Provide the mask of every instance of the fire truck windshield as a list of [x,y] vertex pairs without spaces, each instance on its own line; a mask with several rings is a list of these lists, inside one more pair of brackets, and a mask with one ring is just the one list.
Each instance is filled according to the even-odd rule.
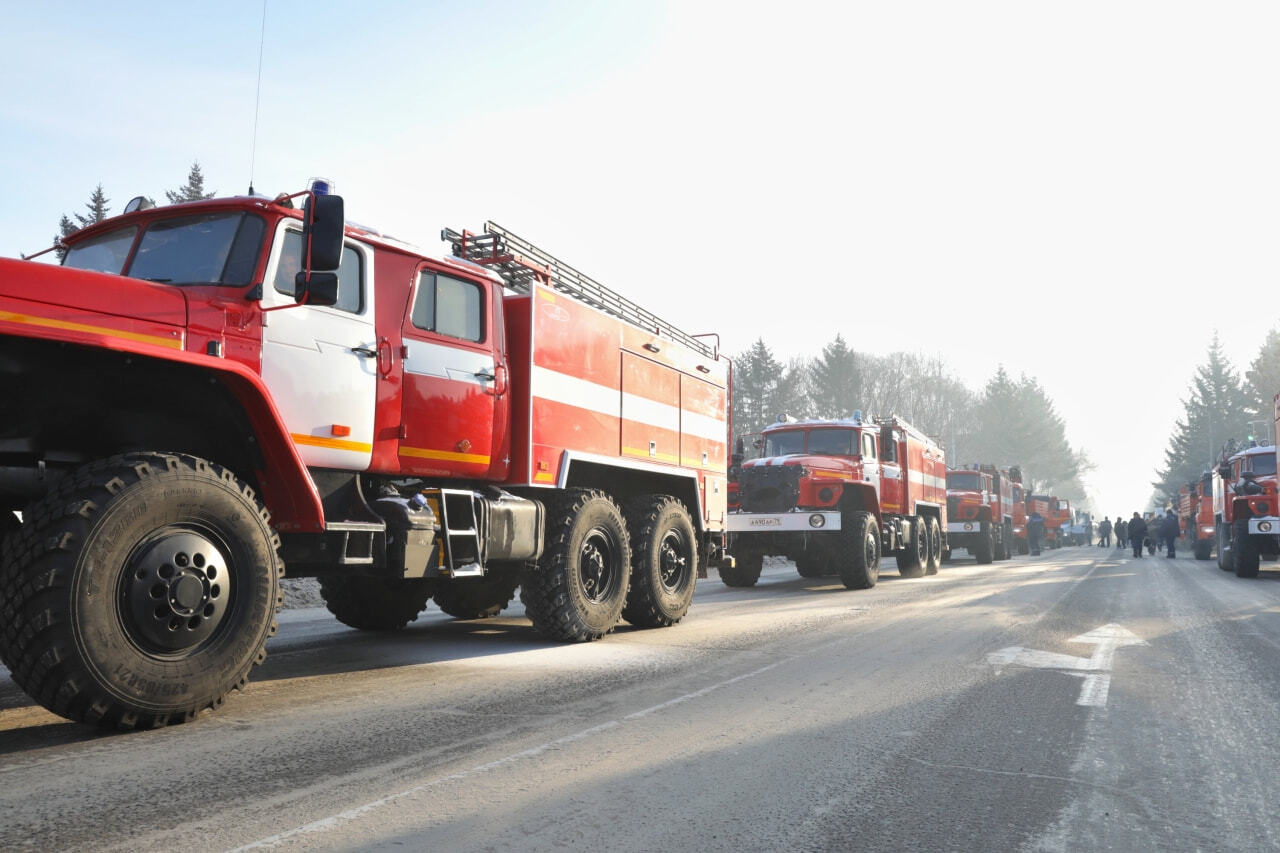
[[946,479],[948,489],[972,491],[979,491],[981,488],[978,473],[964,472],[948,472]]
[[[251,283],[263,240],[266,225],[260,216],[237,212],[222,212],[151,221],[138,236],[138,226],[129,226],[71,246],[63,266],[124,275],[150,281],[177,284],[209,284],[243,286]],[[136,241],[137,247],[129,261],[129,252]]]
[[1275,475],[1277,471],[1276,458],[1275,454],[1260,454],[1249,457],[1249,470],[1258,475],[1263,476]]
[[827,429],[816,429],[809,432],[809,452],[813,454],[832,455],[856,455],[856,432],[850,429],[836,428]]
[[766,439],[765,455],[769,457],[803,453],[805,448],[805,432],[801,430],[789,430],[767,434]]

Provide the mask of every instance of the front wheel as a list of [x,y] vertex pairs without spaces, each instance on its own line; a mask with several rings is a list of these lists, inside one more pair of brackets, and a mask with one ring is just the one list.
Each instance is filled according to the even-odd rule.
[[845,515],[840,534],[840,577],[847,589],[866,589],[874,586],[878,580],[881,549],[878,526],[872,513],[857,511]]
[[283,570],[268,513],[251,489],[227,469],[189,455],[136,452],[91,463],[58,481],[52,492],[25,511],[21,529],[5,536],[0,568],[0,653],[16,683],[45,708],[70,719],[112,728],[147,728],[188,721],[203,710],[218,708],[230,692],[246,685],[250,668],[264,659],[266,640],[274,634]]
[[718,571],[721,580],[726,586],[738,588],[747,588],[752,587],[757,583],[762,572],[763,564],[763,552],[748,546],[732,546],[731,551],[734,561],[734,567],[721,566]]
[[809,550],[795,557],[794,561],[799,575],[805,578],[812,579],[821,578],[828,573],[826,560],[814,550]]
[[697,575],[697,541],[691,518],[684,504],[670,496],[653,496],[628,503],[626,513],[633,558],[629,593],[621,616],[630,624],[640,627],[666,627],[678,622],[687,612],[693,599]]
[[521,599],[536,630],[550,638],[568,641],[593,641],[614,630],[625,606],[632,560],[629,537],[620,509],[606,493],[596,490],[572,490],[561,500],[548,508],[547,547],[537,566],[526,573],[521,584]]
[[401,629],[411,622],[425,609],[433,591],[433,581],[422,579],[398,579],[353,575],[333,575],[318,577],[321,596],[331,614],[343,624],[361,631],[388,631]]
[[1246,578],[1255,578],[1259,575],[1260,561],[1260,555],[1257,542],[1249,533],[1247,520],[1241,519],[1234,522],[1232,530],[1233,536],[1234,570],[1237,577]]
[[1217,564],[1222,571],[1234,571],[1234,551],[1229,535],[1230,528],[1224,523],[1216,524],[1215,533],[1217,543],[1218,557]]
[[989,564],[993,562],[993,540],[991,531],[989,527],[984,525],[977,537],[973,552],[978,564]]
[[1208,539],[1199,539],[1194,543],[1193,550],[1195,558],[1200,561],[1206,561],[1210,559],[1211,555],[1212,542]]

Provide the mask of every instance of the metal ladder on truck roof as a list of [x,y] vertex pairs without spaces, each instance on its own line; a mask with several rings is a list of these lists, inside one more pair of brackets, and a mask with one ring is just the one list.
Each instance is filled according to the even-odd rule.
[[585,303],[634,325],[681,343],[713,359],[718,355],[716,349],[693,335],[686,333],[499,225],[490,221],[485,223],[483,232],[478,234],[466,230],[442,229],[441,239],[451,244],[454,256],[491,268],[503,277],[509,288],[520,293],[529,293],[535,281],[567,294]]

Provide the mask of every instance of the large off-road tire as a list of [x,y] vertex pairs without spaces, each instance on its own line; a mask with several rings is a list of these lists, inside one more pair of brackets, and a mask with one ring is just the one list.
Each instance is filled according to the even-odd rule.
[[621,511],[611,498],[601,490],[570,490],[562,499],[548,506],[546,548],[536,567],[526,572],[521,581],[521,599],[536,631],[550,638],[576,642],[596,640],[615,629],[626,601],[632,561],[629,536]]
[[658,495],[628,502],[624,510],[632,551],[631,585],[621,617],[636,627],[666,627],[678,622],[687,612],[692,602],[696,585],[698,551],[696,535],[688,510],[683,503],[673,497]]
[[873,587],[878,581],[881,551],[879,530],[873,514],[862,511],[844,513],[839,546],[839,565],[841,582],[849,589],[865,589]]
[[519,584],[519,576],[512,574],[492,574],[477,578],[462,578],[438,582],[434,588],[433,601],[444,613],[459,619],[477,619],[497,616],[509,605]]
[[794,561],[799,575],[805,578],[821,578],[831,573],[828,565],[828,559],[815,550],[809,550],[795,557]]
[[1237,577],[1246,578],[1255,578],[1259,575],[1260,555],[1257,541],[1248,533],[1248,520],[1240,519],[1233,523],[1232,532],[1233,536],[1234,570]]
[[993,549],[993,537],[989,525],[984,525],[974,540],[973,553],[978,564],[988,564],[992,563],[994,558]]
[[1000,534],[1000,538],[996,545],[994,559],[997,561],[1004,561],[1009,559],[1012,555],[1012,529],[1011,524],[1006,522],[999,526]]
[[345,625],[363,631],[388,631],[401,629],[416,619],[425,608],[434,590],[434,581],[425,579],[393,579],[348,574],[319,577],[320,592],[330,613]]
[[907,578],[918,578],[923,576],[929,555],[929,546],[927,525],[924,519],[916,516],[911,523],[911,541],[906,548],[894,553],[900,576]]
[[275,612],[281,603],[279,541],[269,522],[269,514],[252,490],[227,469],[184,454],[135,452],[93,462],[60,479],[45,497],[25,510],[21,529],[5,536],[0,561],[0,654],[17,684],[46,709],[70,719],[109,728],[148,728],[189,721],[203,710],[218,708],[230,692],[245,686],[251,667],[265,659],[265,644],[275,631]]
[[1234,549],[1230,540],[1230,528],[1225,523],[1215,524],[1215,533],[1218,554],[1217,565],[1223,571],[1234,571]]
[[754,586],[758,582],[763,566],[763,553],[747,546],[739,548],[735,547],[731,549],[731,553],[735,560],[735,565],[731,568],[722,566],[718,570],[721,581],[727,586],[739,588],[746,588]]
[[925,564],[925,575],[936,575],[941,567],[943,551],[943,540],[940,523],[937,518],[931,516],[926,519],[926,527],[929,546],[927,562]]
[[1202,561],[1206,561],[1211,558],[1212,544],[1211,540],[1207,539],[1198,539],[1193,546],[1193,552],[1195,559]]

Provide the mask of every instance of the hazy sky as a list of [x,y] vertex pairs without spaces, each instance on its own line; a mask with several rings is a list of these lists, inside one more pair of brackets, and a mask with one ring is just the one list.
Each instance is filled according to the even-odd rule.
[[1275,324],[1280,220],[1279,4],[1271,2],[675,2],[315,2],[268,0],[256,156],[252,143],[263,4],[251,2],[18,3],[0,0],[0,254],[11,256],[49,246],[61,214],[77,212],[99,182],[117,212],[130,197],[178,188],[196,158],[217,194],[243,193],[252,179],[258,192],[294,191],[315,174],[332,178],[352,218],[437,252],[441,226],[477,228],[490,217],[691,332],[717,331],[731,354],[763,336],[780,358],[815,354],[839,332],[859,351],[915,350],[940,356],[976,391],[1000,365],[1038,377],[1067,421],[1069,438],[1099,465],[1089,481],[1099,515],[1143,509],[1191,378],[1216,329],[1241,373]]

